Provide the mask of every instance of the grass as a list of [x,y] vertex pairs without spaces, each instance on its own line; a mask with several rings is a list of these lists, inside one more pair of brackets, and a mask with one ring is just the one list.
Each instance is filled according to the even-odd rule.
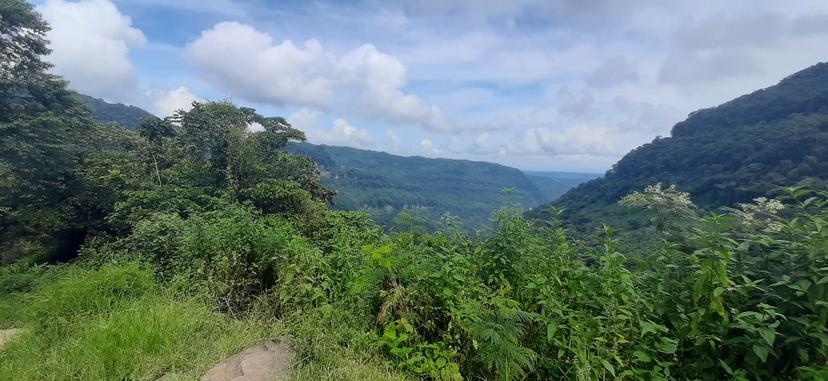
[[30,318],[24,321],[17,320],[25,330],[21,337],[6,346],[0,354],[0,380],[155,380],[162,376],[167,380],[196,379],[219,360],[258,342],[284,335],[282,324],[232,319],[214,311],[209,305],[195,298],[180,298],[159,288],[146,273],[135,265],[105,267],[99,270],[69,269],[55,280],[29,294],[0,298],[4,304],[26,302],[22,314]]
[[0,350],[0,380],[89,380],[196,380],[218,361],[262,341],[293,336],[291,340],[302,363],[292,371],[290,380],[406,380],[406,376],[389,368],[368,344],[369,338],[360,339],[358,330],[349,331],[337,326],[339,322],[348,325],[355,324],[346,316],[321,317],[317,311],[307,311],[279,321],[268,321],[252,317],[236,319],[215,311],[208,300],[180,289],[157,284],[149,273],[133,263],[92,270],[75,265],[62,267],[40,276],[49,278],[26,291],[0,294],[0,328],[24,328],[23,334]]

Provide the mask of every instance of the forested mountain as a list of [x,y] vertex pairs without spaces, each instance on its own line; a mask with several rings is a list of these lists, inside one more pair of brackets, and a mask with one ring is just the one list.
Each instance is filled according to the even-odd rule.
[[[695,203],[703,207],[711,208],[749,201],[758,196],[773,194],[780,186],[790,186],[809,179],[828,179],[828,64],[820,63],[783,79],[779,84],[740,97],[717,107],[697,111],[673,127],[671,137],[659,138],[630,152],[610,169],[602,178],[590,181],[572,189],[550,205],[565,208],[565,215],[571,221],[585,222],[596,218],[593,212],[615,203],[624,195],[657,183],[677,185],[678,189],[690,193]],[[542,216],[541,212],[534,212],[533,216]]]
[[337,191],[334,207],[343,210],[366,210],[382,225],[389,226],[400,211],[426,217],[425,221],[438,221],[441,215],[448,212],[459,217],[468,227],[475,228],[485,224],[494,210],[506,200],[505,189],[513,189],[511,197],[525,206],[536,205],[553,199],[569,188],[585,180],[579,173],[563,180],[551,173],[544,177],[531,177],[516,169],[492,163],[460,160],[407,157],[360,149],[303,143],[294,143],[287,146],[289,152],[309,157],[315,161],[323,171],[322,180],[325,185]]
[[[595,176],[588,174],[561,172],[536,172],[530,176],[516,169],[492,163],[446,159],[432,159],[421,157],[405,157],[370,150],[303,143],[295,143],[287,145],[287,151],[312,158],[322,170],[322,183],[338,192],[332,207],[339,210],[363,210],[369,212],[374,220],[384,226],[393,226],[395,217],[402,211],[418,217],[420,222],[433,227],[444,213],[456,214],[470,230],[486,223],[493,212],[506,198],[504,190],[513,188],[512,197],[526,208],[553,200],[569,189]],[[101,122],[113,122],[127,129],[135,129],[142,119],[152,115],[138,107],[112,103],[80,94],[81,99],[90,110],[94,119]]]
[[78,94],[81,101],[89,110],[93,118],[98,121],[104,123],[113,122],[125,129],[134,130],[138,128],[142,119],[153,116],[150,113],[138,107],[119,103],[110,103],[98,98],[91,97],[83,94]]

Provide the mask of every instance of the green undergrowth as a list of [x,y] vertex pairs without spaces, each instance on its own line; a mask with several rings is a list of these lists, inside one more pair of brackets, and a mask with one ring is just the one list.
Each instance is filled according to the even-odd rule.
[[[349,325],[342,316],[319,323],[327,314],[318,310],[292,314],[281,320],[267,319],[263,313],[253,311],[241,317],[215,311],[210,299],[185,282],[158,283],[149,272],[134,262],[91,269],[82,264],[23,270],[4,268],[0,281],[11,283],[9,279],[28,278],[31,284],[13,289],[6,289],[0,297],[0,328],[22,328],[23,334],[0,350],[0,380],[155,380],[161,378],[166,381],[197,379],[217,362],[252,345],[268,340],[288,340],[297,351],[298,366],[290,374],[296,380],[323,379],[354,380],[402,380],[406,378],[383,363],[370,347],[368,337],[353,339],[365,333],[340,329],[339,323]],[[290,337],[287,332],[297,332],[302,338]],[[347,341],[364,344],[341,345]]]
[[158,286],[148,272],[133,264],[118,266],[106,266],[97,271],[74,266],[64,269],[54,282],[27,293],[0,298],[5,303],[16,303],[15,323],[25,331],[20,338],[6,346],[0,356],[0,380],[154,380],[162,376],[172,379],[195,379],[217,361],[257,342],[282,336],[282,325],[274,323],[268,324],[251,320],[235,320],[216,312],[208,305],[193,296],[178,296]]

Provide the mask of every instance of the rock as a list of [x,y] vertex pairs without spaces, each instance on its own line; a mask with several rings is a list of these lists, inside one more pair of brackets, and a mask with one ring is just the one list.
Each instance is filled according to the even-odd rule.
[[4,330],[0,330],[0,349],[8,342],[12,340],[21,333],[21,329],[2,329]]
[[287,377],[291,365],[295,357],[295,353],[284,343],[267,342],[262,344],[249,348],[221,362],[209,370],[200,380],[205,381],[274,381],[281,380]]

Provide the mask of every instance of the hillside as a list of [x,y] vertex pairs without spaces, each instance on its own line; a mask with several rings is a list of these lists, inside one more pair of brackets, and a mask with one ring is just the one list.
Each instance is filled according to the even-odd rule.
[[126,129],[133,130],[138,127],[142,119],[153,116],[150,113],[138,107],[119,103],[110,103],[98,98],[91,97],[83,94],[78,94],[81,101],[90,111],[94,119],[101,122],[112,122]]
[[[393,226],[395,216],[401,211],[426,218],[430,227],[436,226],[440,217],[446,212],[459,216],[467,228],[474,229],[486,223],[493,212],[506,200],[504,189],[514,188],[513,198],[526,207],[554,200],[567,190],[595,176],[591,174],[560,172],[533,172],[526,174],[517,169],[487,162],[416,157],[405,157],[361,149],[301,143],[289,144],[287,151],[312,158],[323,171],[322,183],[338,192],[333,207],[339,210],[364,210],[369,212],[377,223],[384,226]],[[143,118],[152,115],[136,106],[109,103],[97,98],[80,95],[81,100],[91,111],[93,118],[101,122],[113,122],[126,129],[135,129]]]
[[[793,185],[807,179],[828,179],[828,64],[820,63],[783,79],[779,84],[740,97],[719,106],[694,112],[685,120],[675,125],[670,137],[656,139],[630,152],[616,164],[601,178],[590,181],[572,189],[550,205],[566,208],[565,217],[574,222],[590,222],[613,213],[613,208],[601,209],[616,203],[624,195],[656,183],[676,184],[679,190],[689,192],[698,206],[713,208],[748,201],[759,196],[772,194],[779,187]],[[533,217],[543,217],[542,212],[533,212]]]
[[352,148],[298,143],[288,145],[288,151],[309,157],[315,161],[323,171],[322,183],[338,191],[333,208],[344,210],[367,210],[379,224],[387,226],[393,223],[393,218],[401,211],[423,216],[435,222],[446,212],[456,215],[470,228],[476,228],[485,223],[495,209],[502,205],[506,198],[504,189],[513,188],[513,198],[526,206],[536,205],[563,193],[560,189],[572,187],[577,184],[579,178],[562,180],[552,177],[533,179],[517,169],[487,162],[398,156],[385,153]]

